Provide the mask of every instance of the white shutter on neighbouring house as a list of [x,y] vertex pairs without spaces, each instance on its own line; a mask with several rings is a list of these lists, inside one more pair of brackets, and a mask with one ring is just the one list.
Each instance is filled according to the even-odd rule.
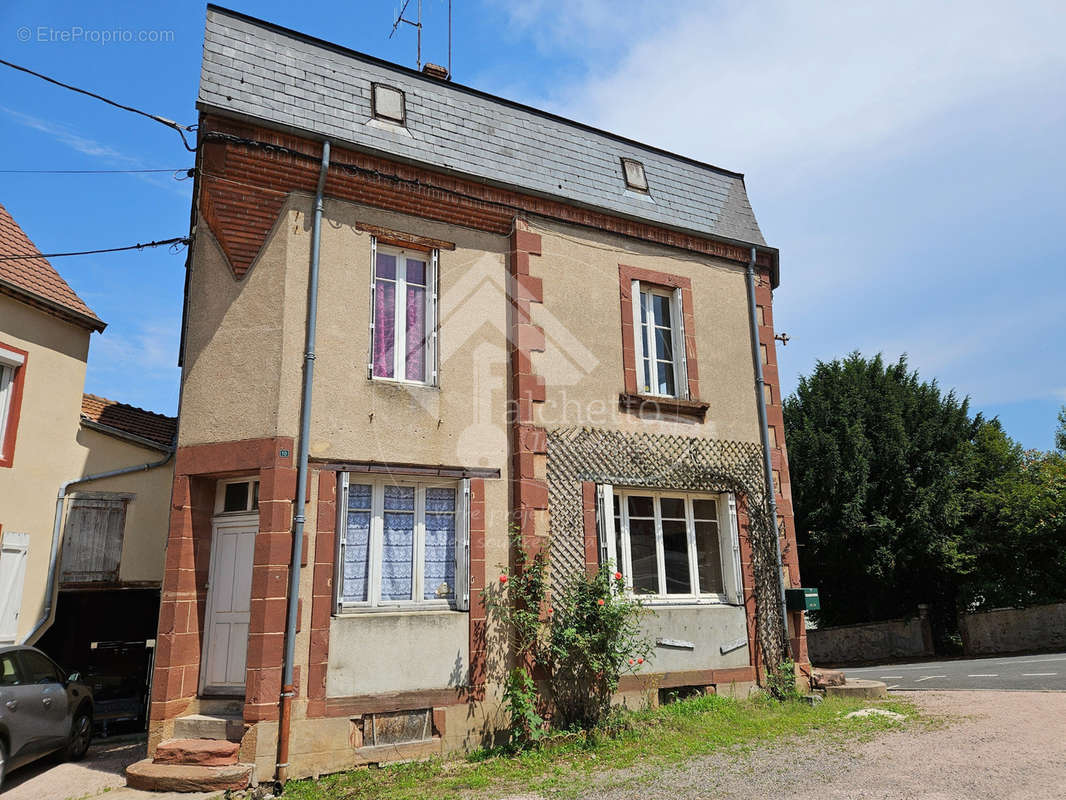
[[17,637],[29,542],[29,533],[8,532],[3,534],[0,550],[0,644],[13,643]]
[[460,481],[457,501],[455,559],[455,598],[457,610],[470,610],[470,511],[471,506],[470,497],[470,479],[464,479]]

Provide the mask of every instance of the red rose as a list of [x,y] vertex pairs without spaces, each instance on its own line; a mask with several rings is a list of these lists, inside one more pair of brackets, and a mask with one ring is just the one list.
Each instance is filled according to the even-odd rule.
[[547,609],[547,613],[550,615],[553,614],[554,610],[552,607],[548,607]]
[[601,606],[603,606],[605,603],[604,599],[601,598],[597,600],[597,604]]
[[616,580],[621,580],[623,576],[621,572],[617,571],[614,574],[615,581]]
[[633,658],[632,660],[632,658],[628,660],[628,664],[632,666],[635,663]]
[[501,574],[499,578],[499,580],[501,584],[505,584],[508,580],[508,576],[505,574]]
[[644,659],[643,657],[639,657],[637,660],[638,665],[639,664],[643,664],[644,663]]

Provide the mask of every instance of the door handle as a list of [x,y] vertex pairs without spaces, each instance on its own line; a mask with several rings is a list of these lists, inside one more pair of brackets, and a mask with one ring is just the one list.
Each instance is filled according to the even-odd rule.
[[12,711],[17,710],[18,704],[17,700],[8,700],[5,704],[8,709]]
[[41,699],[43,704],[46,708],[50,708],[52,706],[53,702],[52,698],[48,697],[45,697]]

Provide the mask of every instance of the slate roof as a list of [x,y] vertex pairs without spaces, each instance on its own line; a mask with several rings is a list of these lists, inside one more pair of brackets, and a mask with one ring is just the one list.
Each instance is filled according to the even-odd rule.
[[[612,213],[702,235],[754,245],[766,245],[746,195],[742,175],[685,158],[451,82],[445,81],[209,4],[207,14],[198,107],[251,118],[383,155]],[[406,132],[371,119],[370,93],[374,81],[404,90],[406,99]],[[621,157],[636,159],[644,164],[651,196],[624,189]]]
[[144,410],[140,408],[99,397],[91,394],[83,394],[81,415],[83,419],[161,445],[163,449],[170,449],[173,444],[177,426],[177,418]]
[[71,313],[76,321],[93,330],[102,331],[106,326],[64,280],[33,243],[4,206],[0,203],[0,256],[36,256],[15,260],[0,260],[0,288],[17,295],[29,295],[26,299],[42,301],[47,306]]

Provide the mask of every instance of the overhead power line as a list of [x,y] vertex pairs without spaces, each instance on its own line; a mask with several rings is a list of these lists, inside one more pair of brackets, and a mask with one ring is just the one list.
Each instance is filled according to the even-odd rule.
[[39,254],[0,255],[0,262],[23,260],[38,258],[49,258],[98,254],[135,250],[171,245],[187,245],[190,240],[186,237],[174,237],[169,239],[149,242],[120,247],[70,252]]
[[0,169],[0,174],[132,174],[155,173],[188,173],[189,168],[166,169],[162,168],[152,168],[150,169]]
[[194,148],[190,147],[184,132],[195,130],[195,126],[183,126],[174,121],[110,99],[90,91],[68,84],[25,67],[0,58],[0,63],[11,68],[34,76],[60,87],[94,98],[117,108],[149,118],[177,131],[188,151],[195,152]]

